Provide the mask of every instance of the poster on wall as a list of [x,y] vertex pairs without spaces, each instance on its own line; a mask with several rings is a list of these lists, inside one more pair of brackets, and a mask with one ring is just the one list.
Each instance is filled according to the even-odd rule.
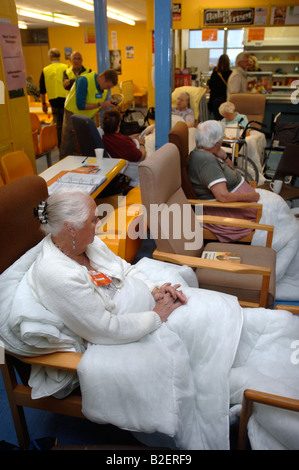
[[204,10],[204,25],[210,26],[215,25],[248,25],[253,24],[254,18],[254,8],[240,8],[236,9],[210,9]]
[[110,55],[110,68],[114,69],[117,73],[117,74],[121,74],[121,50],[111,50],[109,51]]
[[173,21],[181,21],[181,3],[173,3],[172,17]]
[[87,44],[95,44],[96,41],[95,36],[95,28],[92,26],[84,26],[83,29],[84,43]]
[[298,25],[299,23],[299,6],[278,6],[276,7],[272,7],[271,11],[271,15],[270,24],[273,25]]
[[134,46],[126,46],[125,50],[126,52],[126,59],[134,59]]
[[[18,90],[18,92],[15,96],[24,96],[23,88],[26,88],[26,72],[25,61],[23,56],[20,32],[17,25],[8,23],[0,23],[0,40],[3,59],[3,63],[6,79],[7,90],[10,92]],[[14,96],[10,94],[10,98]]]

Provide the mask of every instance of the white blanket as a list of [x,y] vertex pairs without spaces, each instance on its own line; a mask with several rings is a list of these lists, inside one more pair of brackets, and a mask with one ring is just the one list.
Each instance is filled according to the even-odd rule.
[[[299,221],[292,213],[286,202],[278,195],[272,192],[257,188],[256,191],[260,194],[260,198],[259,202],[263,205],[262,217],[260,223],[274,225],[274,233],[272,247],[276,252],[276,299],[282,300],[295,301],[299,301]],[[252,245],[265,245],[266,236],[266,232],[256,231],[252,240]]]
[[[272,391],[277,389],[275,379],[284,372],[283,382],[279,384],[278,390],[287,394],[291,388],[294,396],[299,396],[299,367],[290,368],[290,346],[299,336],[298,320],[288,314],[281,314],[262,309],[254,310],[248,309],[242,310],[235,297],[187,286],[196,286],[196,279],[191,269],[186,267],[177,267],[149,259],[143,259],[138,264],[138,268],[154,280],[181,282],[189,300],[188,304],[176,310],[161,328],[137,342],[124,345],[102,346],[89,345],[79,365],[78,372],[83,400],[83,412],[90,419],[98,423],[108,422],[125,429],[149,433],[158,431],[174,438],[177,447],[184,449],[227,449],[229,445],[229,404],[240,404],[243,387],[250,383],[267,389],[270,379]],[[60,321],[33,300],[26,287],[26,272],[39,250],[39,244],[0,276],[0,338],[9,350],[26,356],[59,350],[84,350],[85,344],[66,330]],[[61,373],[32,368],[31,383],[35,397],[68,390],[73,387],[76,377]],[[261,433],[268,445],[294,448],[291,440],[281,435],[279,425],[274,440],[270,439],[268,431],[268,416],[259,422],[254,417],[251,423],[252,442],[259,441]],[[294,435],[298,434],[298,420],[283,414]]]

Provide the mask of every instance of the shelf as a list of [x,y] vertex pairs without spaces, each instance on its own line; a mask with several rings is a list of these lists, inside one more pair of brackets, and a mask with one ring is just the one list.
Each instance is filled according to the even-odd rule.
[[284,85],[286,86],[280,85],[273,85],[272,87],[272,91],[274,89],[280,90],[283,89],[292,90],[295,88],[290,86]]
[[263,64],[264,65],[269,64],[273,65],[274,64],[285,64],[292,65],[290,64],[298,65],[299,63],[299,61],[295,60],[289,61],[290,60],[286,61],[282,60],[276,61],[265,60],[263,61],[259,61],[259,64]]
[[270,50],[266,50],[262,49],[257,51],[258,50],[246,50],[246,53],[250,53],[248,54],[255,53],[253,54],[262,53],[269,53],[273,54],[274,52],[277,53],[290,53],[294,54],[295,53],[299,54],[299,50],[292,50],[294,49],[286,50],[282,49],[280,50],[276,47],[274,51],[274,49]]
[[272,77],[275,78],[299,78],[299,74],[293,73],[294,74],[291,73],[287,74],[273,74]]

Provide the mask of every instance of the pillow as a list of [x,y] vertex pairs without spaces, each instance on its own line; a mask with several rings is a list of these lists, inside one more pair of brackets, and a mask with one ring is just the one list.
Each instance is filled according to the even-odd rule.
[[172,93],[172,106],[175,107],[176,105],[176,101],[180,93],[185,92],[189,93],[190,99],[190,106],[194,113],[196,121],[197,120],[199,116],[199,104],[202,97],[205,94],[206,90],[204,87],[184,86],[175,89]]

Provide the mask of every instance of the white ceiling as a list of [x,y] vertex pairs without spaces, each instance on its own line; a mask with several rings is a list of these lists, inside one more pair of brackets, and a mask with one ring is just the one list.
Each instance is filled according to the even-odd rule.
[[[15,0],[16,6],[17,7],[29,8],[33,10],[40,10],[45,12],[58,13],[66,15],[84,25],[94,24],[94,13],[72,5],[63,2],[59,0]],[[146,0],[107,0],[107,8],[126,14],[134,18],[138,22],[142,22],[146,21]],[[24,21],[28,26],[28,28],[44,28],[54,24],[40,20],[21,16],[17,19]],[[108,23],[120,24],[117,20],[108,19]],[[55,27],[59,27],[61,25],[55,25]]]

